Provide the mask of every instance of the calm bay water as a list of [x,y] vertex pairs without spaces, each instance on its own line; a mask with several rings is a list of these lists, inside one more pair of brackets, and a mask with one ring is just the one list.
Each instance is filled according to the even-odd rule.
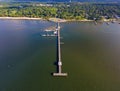
[[0,20],[0,91],[120,91],[120,24],[116,23],[108,25],[106,23],[102,23],[97,25],[91,22],[75,22],[63,23],[61,24],[62,28],[61,30],[61,34],[63,38],[64,45],[62,45],[62,54],[63,68],[63,72],[68,72],[68,77],[54,77],[50,74],[56,71],[56,66],[54,65],[56,61],[56,38],[54,37],[51,38],[39,36],[44,33],[43,30],[49,26],[53,26],[56,24],[50,22],[44,21],[22,20]]

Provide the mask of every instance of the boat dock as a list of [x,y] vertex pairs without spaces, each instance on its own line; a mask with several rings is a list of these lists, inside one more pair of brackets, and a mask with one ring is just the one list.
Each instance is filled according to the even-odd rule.
[[56,28],[57,34],[57,73],[53,73],[53,76],[67,76],[69,74],[65,73],[62,73],[62,67],[61,54],[61,47],[60,34],[60,26],[58,21],[57,30]]

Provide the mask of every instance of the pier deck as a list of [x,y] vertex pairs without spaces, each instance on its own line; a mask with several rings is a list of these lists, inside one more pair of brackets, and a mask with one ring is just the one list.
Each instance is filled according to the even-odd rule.
[[60,26],[58,21],[58,25],[56,30],[57,32],[57,50],[58,54],[57,52],[58,60],[57,58],[58,65],[57,63],[58,68],[57,66],[58,70],[58,72],[57,73],[53,73],[53,76],[67,76],[69,74],[65,73],[62,73],[62,67],[61,54],[61,48],[60,35]]

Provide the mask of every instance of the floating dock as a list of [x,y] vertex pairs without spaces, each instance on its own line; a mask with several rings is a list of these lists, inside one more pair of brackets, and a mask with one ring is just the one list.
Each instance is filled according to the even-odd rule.
[[57,34],[57,70],[58,72],[57,73],[53,73],[53,76],[62,76],[60,77],[68,76],[68,74],[66,73],[62,73],[62,67],[61,54],[61,48],[60,35],[60,26],[58,21],[57,30],[56,28]]

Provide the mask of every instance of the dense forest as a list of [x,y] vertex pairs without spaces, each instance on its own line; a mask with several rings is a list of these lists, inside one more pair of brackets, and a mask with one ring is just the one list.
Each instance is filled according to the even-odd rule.
[[5,3],[1,3],[0,6],[0,17],[28,17],[41,18],[45,18],[45,19],[57,17],[57,18],[66,19],[72,19],[81,20],[85,19],[94,20],[111,19],[116,18],[116,19],[120,17],[120,4],[114,3],[108,3],[110,4],[102,3],[48,3],[50,4],[44,3],[11,3],[7,4]]

